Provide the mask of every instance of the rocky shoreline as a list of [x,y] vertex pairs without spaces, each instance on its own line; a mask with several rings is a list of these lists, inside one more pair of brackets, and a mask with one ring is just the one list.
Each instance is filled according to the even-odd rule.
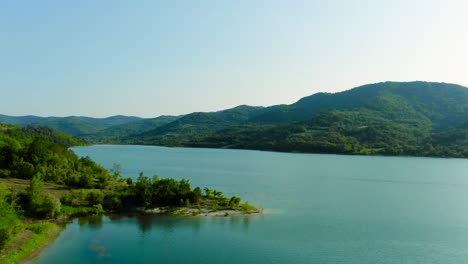
[[146,214],[161,214],[175,216],[182,216],[187,217],[194,216],[203,216],[222,217],[245,216],[254,216],[263,214],[263,209],[259,208],[251,208],[247,210],[235,209],[225,209],[227,208],[219,209],[204,208],[186,207],[156,207],[154,208],[138,208],[137,211]]

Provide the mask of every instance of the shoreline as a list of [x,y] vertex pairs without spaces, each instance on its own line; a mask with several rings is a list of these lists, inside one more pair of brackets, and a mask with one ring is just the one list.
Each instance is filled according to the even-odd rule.
[[31,263],[32,260],[36,258],[47,248],[58,238],[62,231],[66,230],[66,225],[65,227],[63,223],[61,224],[54,224],[58,226],[58,228],[54,230],[53,230],[46,240],[31,251],[31,253],[27,255],[24,259],[18,261],[20,262],[17,263],[24,264]]
[[36,257],[56,239],[65,228],[65,225],[60,221],[53,221],[43,221],[31,223],[24,223],[23,229],[16,234],[15,238],[9,246],[3,249],[0,261],[1,264],[14,263],[28,263]]
[[368,157],[378,157],[401,158],[417,158],[440,159],[459,159],[464,160],[468,159],[468,157],[458,156],[448,156],[426,155],[415,155],[405,154],[397,155],[378,153],[367,153],[369,154],[355,153],[331,152],[319,152],[291,150],[286,150],[255,148],[240,148],[227,146],[221,147],[199,146],[186,146],[147,144],[141,143],[142,144],[134,143],[124,143],[120,142],[112,143],[104,143],[96,142],[94,143],[88,143],[88,145],[72,146],[71,148],[83,147],[96,146],[130,146],[153,147],[159,147],[171,149],[177,149],[175,148],[186,149],[195,149],[218,150],[238,150],[251,151],[289,154],[308,155],[328,155],[345,156]]
[[211,209],[207,208],[179,207],[156,207],[148,209],[140,209],[136,211],[145,214],[162,214],[171,216],[194,217],[222,217],[251,216],[255,216],[262,215],[264,210],[263,208],[253,208],[246,210],[237,209],[229,208]]

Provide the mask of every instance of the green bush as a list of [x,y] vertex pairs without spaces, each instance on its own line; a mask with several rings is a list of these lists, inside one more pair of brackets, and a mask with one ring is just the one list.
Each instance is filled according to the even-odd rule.
[[228,206],[232,208],[234,208],[238,207],[241,200],[241,198],[234,196],[229,200]]
[[98,215],[104,213],[104,210],[102,205],[100,204],[95,204],[97,205],[93,205],[94,213]]
[[87,194],[86,199],[88,201],[89,205],[93,205],[102,204],[104,200],[104,194],[102,191],[98,190],[93,190],[95,191],[91,191]]
[[8,243],[12,238],[13,237],[9,230],[6,228],[1,228],[0,231],[0,250],[2,250]]
[[59,214],[61,206],[61,204],[60,202],[57,198],[50,194],[46,194],[45,196],[44,194],[42,205],[41,204],[43,215],[44,213],[45,217],[54,217]]
[[108,194],[104,196],[104,199],[102,204],[104,208],[109,209],[117,209],[121,207],[122,206],[122,202],[118,195],[114,194]]
[[92,207],[78,206],[80,207],[73,207],[65,205],[66,206],[61,206],[61,210],[60,213],[61,215],[74,216],[85,216],[93,214],[96,212],[96,209]]
[[241,210],[245,211],[249,211],[250,210],[255,209],[255,207],[251,205],[247,202],[243,203],[245,204],[240,205]]

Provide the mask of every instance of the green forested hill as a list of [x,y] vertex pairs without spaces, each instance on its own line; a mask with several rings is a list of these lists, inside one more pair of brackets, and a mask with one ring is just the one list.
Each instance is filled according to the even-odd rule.
[[153,137],[159,135],[171,137],[176,136],[180,138],[185,137],[187,142],[191,138],[199,136],[202,137],[220,130],[234,126],[243,124],[247,122],[257,115],[264,113],[267,108],[261,107],[255,107],[243,105],[234,108],[216,112],[211,112],[205,113],[201,112],[197,112],[186,115],[174,121],[145,132],[139,134],[135,134],[125,139],[126,140],[137,139],[148,137]]
[[320,93],[305,97],[293,104],[267,113],[252,120],[256,122],[273,123],[289,123],[308,119],[314,115],[327,110],[339,110],[361,108],[371,109],[385,114],[390,118],[396,121],[404,120],[406,118],[421,118],[425,120],[429,119],[435,127],[444,126],[448,126],[466,121],[468,100],[468,89],[458,85],[442,83],[416,82],[403,83],[393,82],[384,82],[386,83],[369,84],[346,91],[334,94],[326,93]]
[[170,122],[176,120],[179,116],[162,116],[154,118],[142,118],[130,116],[115,116],[104,118],[96,118],[76,116],[64,117],[49,117],[27,116],[12,116],[0,115],[0,123],[24,126],[35,126],[48,127],[69,135],[82,138],[94,143],[97,142],[114,142],[124,137],[137,133],[141,133],[153,129]]
[[301,99],[290,105],[279,105],[267,107],[256,107],[243,105],[230,109],[214,112],[197,112],[181,116],[162,116],[152,119],[119,116],[102,119],[78,117],[54,118],[22,117],[19,121],[13,117],[0,116],[0,122],[20,124],[33,124],[51,127],[93,143],[144,144],[172,146],[239,148],[285,151],[359,154],[410,155],[464,157],[468,155],[467,145],[468,101],[468,88],[454,84],[422,82],[384,82],[366,85],[338,93],[318,93]]
[[159,116],[161,117],[154,118],[142,119],[132,122],[111,126],[94,133],[81,136],[88,142],[97,143],[119,143],[124,139],[131,136],[136,134],[140,134],[154,129],[172,122],[180,118],[179,116]]
[[466,124],[468,120],[468,89],[459,85],[440,83],[416,82],[403,83],[385,82],[358,87],[347,91],[333,94],[321,93],[306,97],[291,105],[284,105],[254,109],[250,115],[232,122],[218,113],[193,113],[155,130],[125,138],[124,143],[176,146],[203,147],[242,148],[266,150],[330,153],[361,154],[407,155],[468,157],[468,141]]
[[80,136],[97,133],[100,131],[113,126],[116,126],[138,121],[142,119],[138,117],[122,116],[114,116],[106,118],[96,118],[76,116],[62,117],[49,117],[27,116],[18,116],[20,117],[0,115],[0,123],[4,123],[24,126],[28,125],[33,126],[42,126],[51,128],[73,136]]

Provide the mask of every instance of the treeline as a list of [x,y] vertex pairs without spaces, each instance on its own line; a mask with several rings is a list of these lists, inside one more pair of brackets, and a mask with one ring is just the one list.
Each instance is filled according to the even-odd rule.
[[82,146],[86,145],[86,142],[79,140],[61,132],[55,130],[51,128],[40,126],[26,126],[21,128],[21,131],[26,135],[32,137],[42,137],[48,141],[54,143],[67,147],[78,146]]
[[[60,204],[64,205],[64,210],[74,210],[81,207],[86,208],[82,212],[87,213],[93,210],[100,212],[104,210],[123,210],[135,207],[168,206],[184,206],[199,203],[202,198],[215,201],[227,207],[226,199],[221,192],[210,190],[206,188],[202,191],[199,187],[192,189],[188,180],[179,180],[145,176],[141,173],[135,183],[131,178],[121,179],[120,165],[115,165],[111,174],[104,168],[93,161],[88,157],[79,158],[64,145],[57,142],[56,138],[61,136],[48,129],[30,127],[24,128],[0,124],[0,178],[15,178],[31,180],[27,192],[17,193],[15,202],[27,215],[35,217],[52,217],[60,212]],[[59,201],[43,192],[44,182],[61,184],[80,190],[73,190]]]
[[119,179],[119,184],[115,184],[112,190],[83,190],[83,189],[72,191],[69,195],[62,197],[61,202],[63,205],[77,208],[82,207],[84,215],[89,211],[94,211],[99,212],[103,210],[108,211],[123,211],[132,210],[137,207],[147,208],[158,207],[184,207],[199,206],[208,202],[212,205],[235,209],[240,203],[241,199],[234,196],[229,199],[223,196],[222,192],[205,188],[202,190],[200,187],[192,188],[189,181],[185,179],[179,181],[169,178],[159,178],[158,176],[148,177],[141,173],[135,183],[131,178],[123,179]]
[[24,128],[0,125],[0,178],[12,178],[31,179],[39,173],[44,181],[53,182],[70,186],[84,188],[105,188],[111,177],[107,170],[87,157],[79,158],[71,151],[67,147],[72,143],[76,143],[76,141],[70,140],[64,140],[69,137],[59,133],[55,133],[49,129],[28,127]]
[[129,139],[124,143],[189,147],[228,148],[266,150],[292,152],[327,153],[340,154],[355,154],[368,155],[372,154],[385,155],[429,156],[434,157],[468,157],[468,128],[466,124],[458,127],[434,131],[432,125],[425,119],[400,112],[392,112],[392,118],[399,121],[388,119],[389,111],[384,112],[365,109],[356,109],[352,110],[333,110],[324,112],[306,121],[297,122],[292,124],[274,126],[270,125],[250,124],[241,125],[211,133],[203,133],[199,131],[188,131],[177,134],[166,134],[157,136]]

